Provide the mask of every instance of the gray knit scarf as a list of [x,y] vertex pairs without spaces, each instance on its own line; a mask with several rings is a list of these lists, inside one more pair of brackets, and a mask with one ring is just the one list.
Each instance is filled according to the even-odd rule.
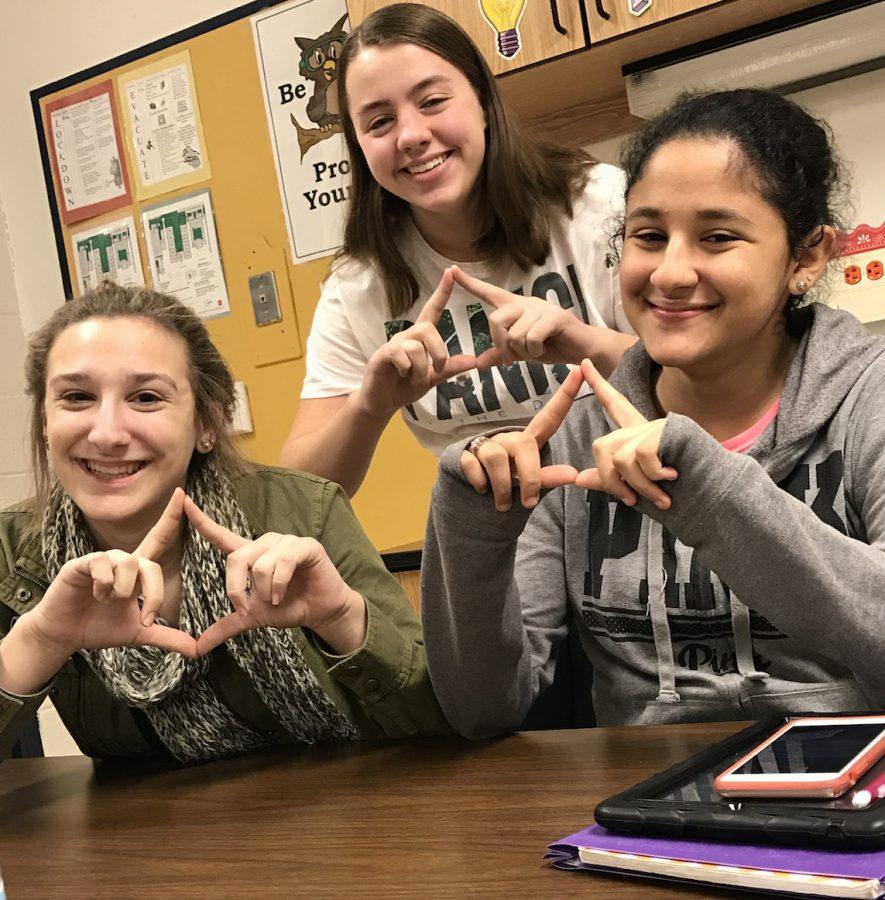
[[[239,718],[214,692],[206,677],[209,667],[208,659],[193,660],[152,647],[122,647],[82,653],[111,694],[129,705],[143,708],[165,748],[180,761],[189,762],[220,757],[270,745],[263,732]],[[225,646],[271,712],[294,741],[308,743],[357,739],[358,731],[326,695],[288,629],[261,628],[232,637]],[[183,551],[179,629],[195,637],[233,609],[225,590],[225,556],[189,526]],[[43,558],[48,578],[54,579],[65,562],[95,551],[80,510],[56,483],[42,522]],[[245,537],[253,536],[231,486],[211,464],[200,466],[188,478],[187,493],[206,514],[221,525]]]

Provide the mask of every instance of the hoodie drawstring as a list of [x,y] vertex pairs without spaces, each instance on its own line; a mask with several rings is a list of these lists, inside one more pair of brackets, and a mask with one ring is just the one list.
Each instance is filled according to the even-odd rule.
[[[658,703],[681,703],[681,696],[676,690],[676,669],[666,603],[666,592],[667,576],[663,564],[663,528],[658,522],[646,517],[643,524],[648,528],[646,547],[647,551],[648,612],[650,617],[657,661],[659,684]],[[740,675],[754,681],[764,681],[769,674],[757,670],[754,663],[749,609],[732,593],[728,592],[731,620],[735,645],[736,667]]]
[[682,700],[675,688],[676,671],[670,630],[667,613],[665,592],[667,580],[666,572],[663,567],[663,530],[661,525],[655,521],[646,517],[643,524],[648,527],[647,550],[648,609],[651,620],[652,631],[657,659],[659,686],[658,702],[676,704]]
[[749,610],[733,593],[729,594],[732,627],[735,641],[736,659],[736,666],[740,675],[756,681],[763,681],[768,677],[768,673],[756,671],[753,654]]

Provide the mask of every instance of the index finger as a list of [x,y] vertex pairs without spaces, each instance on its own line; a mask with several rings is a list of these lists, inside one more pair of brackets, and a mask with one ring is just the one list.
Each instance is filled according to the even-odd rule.
[[533,419],[526,428],[526,432],[535,437],[539,447],[543,446],[562,424],[576,397],[583,383],[583,378],[581,370],[576,368],[571,370],[563,383],[551,399]]
[[173,541],[180,528],[182,519],[184,492],[181,487],[177,487],[156,524],[151,528],[133,554],[156,562]]
[[616,425],[621,428],[644,424],[648,421],[634,406],[601,375],[589,359],[584,359],[581,364],[581,370],[584,378]]
[[426,322],[437,323],[450,298],[454,285],[454,280],[452,275],[451,268],[447,268],[443,273],[438,286],[426,303],[417,318],[417,323]]
[[452,266],[451,270],[455,281],[462,287],[475,297],[497,309],[511,302],[518,297],[501,288],[466,273],[457,266]]
[[184,511],[189,521],[200,534],[215,547],[227,554],[251,542],[214,521],[199,508],[190,497],[185,497],[184,504]]

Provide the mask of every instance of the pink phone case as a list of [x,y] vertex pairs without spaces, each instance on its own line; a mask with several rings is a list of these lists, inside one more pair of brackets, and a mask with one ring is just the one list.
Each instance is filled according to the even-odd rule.
[[[784,733],[796,726],[808,724],[822,725],[822,718],[797,718],[791,720],[715,778],[713,784],[717,792],[725,797],[748,795],[770,797],[822,797],[831,798],[840,796],[850,789],[864,773],[885,754],[885,734],[881,735],[872,745],[856,757],[846,770],[836,775],[822,775],[818,778],[804,779],[800,782],[791,780],[789,776],[769,776],[756,779],[743,778],[737,783],[729,778],[737,769]],[[829,717],[824,721],[834,723],[841,721],[852,722],[863,722],[871,719],[881,721],[885,730],[885,716],[871,716]]]

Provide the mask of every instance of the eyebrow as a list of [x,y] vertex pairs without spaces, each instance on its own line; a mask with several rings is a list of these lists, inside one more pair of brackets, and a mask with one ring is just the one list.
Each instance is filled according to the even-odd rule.
[[[156,380],[162,381],[170,386],[177,391],[178,387],[175,381],[170,377],[161,373],[139,373],[131,375],[131,380],[135,385],[139,385]],[[87,373],[81,372],[73,372],[71,373],[62,373],[53,377],[49,382],[50,387],[54,386],[58,383],[64,383],[81,384],[89,381],[90,377]]]
[[[728,222],[735,222],[745,224],[751,224],[750,220],[733,209],[721,207],[719,208],[710,208],[698,211],[695,217],[703,221]],[[627,221],[641,218],[645,219],[658,220],[664,218],[661,209],[646,206],[637,208],[628,215]]]
[[[410,97],[421,92],[434,84],[443,83],[448,83],[449,79],[445,76],[441,75],[433,75],[426,78],[415,84],[409,92]],[[359,108],[358,115],[362,116],[379,108],[384,108],[393,104],[389,99],[379,99],[370,102]]]

